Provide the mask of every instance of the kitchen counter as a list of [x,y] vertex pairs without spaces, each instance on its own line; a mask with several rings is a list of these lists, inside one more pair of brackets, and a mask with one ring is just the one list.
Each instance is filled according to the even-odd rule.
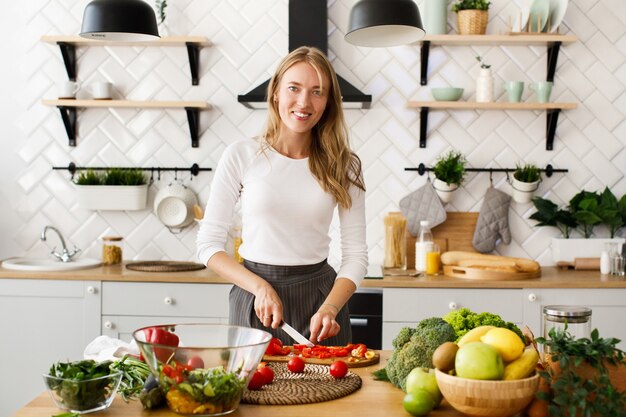
[[[584,271],[564,270],[553,267],[544,267],[540,278],[517,280],[489,281],[455,278],[441,275],[421,277],[399,276],[387,276],[383,278],[365,279],[361,286],[365,288],[626,288],[626,278],[608,275],[602,275],[597,271]],[[5,278],[68,280],[115,281],[138,282],[213,283],[229,283],[209,269],[185,272],[143,272],[130,270],[121,265],[112,265],[80,270],[47,272],[21,271],[11,270],[0,267],[0,279]]]
[[[385,364],[391,351],[381,351],[381,363],[369,367],[353,368],[352,371],[358,374],[362,379],[362,387],[354,393],[339,399],[325,402],[303,405],[273,406],[241,404],[238,410],[229,415],[235,417],[297,417],[301,416],[330,417],[377,416],[410,416],[402,407],[403,392],[388,382],[376,381],[371,377],[371,373]],[[148,412],[142,410],[141,404],[137,401],[126,403],[118,396],[111,407],[107,410],[90,414],[94,417],[104,416],[115,417],[172,417],[178,415],[165,408]],[[59,415],[61,411],[54,406],[47,393],[44,392],[15,413],[12,417],[35,417]],[[428,415],[432,417],[459,417],[463,415],[456,411],[444,400],[440,407]]]

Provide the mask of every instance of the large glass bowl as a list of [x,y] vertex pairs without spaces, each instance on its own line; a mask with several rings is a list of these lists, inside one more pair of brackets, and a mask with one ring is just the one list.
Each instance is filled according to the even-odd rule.
[[[211,416],[226,414],[236,410],[244,390],[262,358],[271,337],[268,332],[250,328],[226,325],[194,323],[150,326],[136,330],[133,336],[142,355],[161,386],[169,408],[178,414]],[[178,337],[178,346],[171,346],[172,334]]]
[[43,375],[47,389],[56,406],[61,409],[66,410],[70,412],[83,414],[102,410],[110,406],[118,389],[122,376],[122,372],[117,372],[107,375],[95,378],[77,381],[73,379],[61,378],[49,375]]

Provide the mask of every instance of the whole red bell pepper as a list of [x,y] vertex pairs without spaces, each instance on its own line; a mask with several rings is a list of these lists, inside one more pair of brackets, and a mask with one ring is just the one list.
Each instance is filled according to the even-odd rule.
[[[146,342],[153,344],[166,346],[170,346],[174,348],[178,347],[179,343],[179,337],[175,334],[162,327],[151,327],[143,330],[146,338]],[[157,359],[162,362],[167,362],[173,355],[175,349],[172,349],[154,346],[153,351]]]

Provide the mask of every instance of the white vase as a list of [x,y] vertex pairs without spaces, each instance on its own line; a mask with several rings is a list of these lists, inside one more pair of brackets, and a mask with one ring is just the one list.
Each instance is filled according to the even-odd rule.
[[494,93],[494,79],[490,68],[481,68],[479,75],[476,80],[476,102],[492,102]]
[[523,203],[521,204],[529,203],[532,199],[534,192],[538,189],[540,180],[531,183],[520,181],[513,176],[511,183],[511,187],[513,188],[513,200],[518,203]]
[[148,184],[131,186],[84,185],[76,185],[78,200],[80,207],[91,210],[141,210],[145,208],[147,203]]
[[554,262],[574,262],[576,258],[599,258],[605,248],[605,244],[610,242],[621,243],[625,242],[625,238],[552,238],[551,245],[552,253]]
[[437,178],[435,178],[433,182],[433,187],[439,197],[443,203],[447,203],[451,201],[455,190],[458,189],[458,185],[454,184],[448,184],[444,181]]

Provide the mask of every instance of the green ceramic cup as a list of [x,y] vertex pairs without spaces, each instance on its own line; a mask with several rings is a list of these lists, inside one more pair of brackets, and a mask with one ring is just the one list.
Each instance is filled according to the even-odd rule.
[[534,91],[537,97],[538,102],[545,103],[549,102],[552,89],[554,83],[550,81],[541,81],[539,82],[531,83],[529,86],[530,89]]
[[521,102],[522,95],[524,88],[524,81],[508,81],[504,83],[503,89],[507,92],[508,102]]

